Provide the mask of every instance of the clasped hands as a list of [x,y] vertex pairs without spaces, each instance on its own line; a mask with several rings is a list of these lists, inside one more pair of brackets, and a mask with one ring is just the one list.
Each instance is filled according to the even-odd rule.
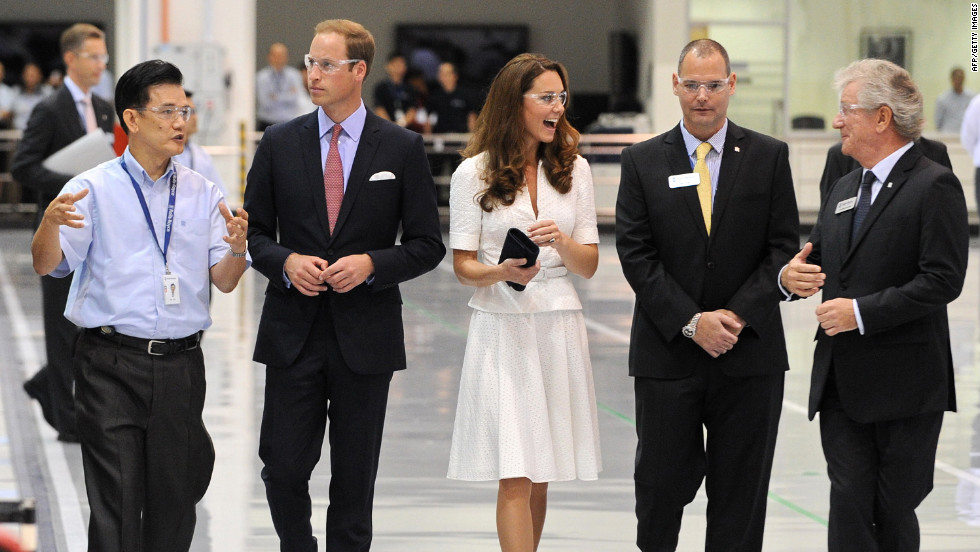
[[[807,263],[807,259],[812,250],[812,243],[807,242],[799,253],[791,259],[782,272],[780,279],[781,285],[789,292],[804,298],[809,297],[817,293],[825,283],[826,277],[820,266]],[[815,311],[819,324],[828,336],[832,336],[842,332],[854,330],[858,328],[852,299],[839,297],[821,303]]]
[[711,357],[716,358],[731,350],[737,342],[739,334],[745,326],[744,320],[732,311],[727,309],[718,309],[720,310],[702,312],[692,340],[706,351]]
[[284,268],[286,274],[293,286],[301,293],[308,296],[317,296],[321,292],[330,289],[339,293],[345,293],[364,282],[374,271],[374,264],[372,258],[366,254],[351,255],[339,259],[332,264],[321,258],[313,256],[292,253],[287,257]]

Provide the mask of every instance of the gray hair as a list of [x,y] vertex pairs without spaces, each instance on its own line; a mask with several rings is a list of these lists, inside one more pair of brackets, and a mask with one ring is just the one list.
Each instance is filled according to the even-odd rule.
[[860,82],[862,86],[857,96],[859,104],[866,108],[873,109],[883,106],[888,106],[892,112],[895,129],[900,136],[911,141],[918,139],[924,125],[922,94],[906,70],[890,61],[878,59],[863,59],[852,63],[835,74],[834,85],[839,94],[849,85],[854,82]]

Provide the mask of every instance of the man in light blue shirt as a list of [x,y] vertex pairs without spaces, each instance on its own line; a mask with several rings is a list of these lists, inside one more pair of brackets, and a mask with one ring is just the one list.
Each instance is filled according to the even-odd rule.
[[190,142],[192,137],[198,130],[198,119],[196,107],[191,91],[185,90],[187,101],[192,110],[188,121],[185,126],[185,147],[182,153],[174,157],[174,161],[195,171],[217,186],[223,196],[228,197],[228,191],[223,182],[217,169],[214,165],[212,158],[199,144]]
[[[269,65],[261,69],[256,76],[257,122],[257,130],[262,131],[273,124],[293,119],[300,110],[300,102],[307,100],[306,85],[298,69],[288,65],[288,49],[283,43],[275,43],[270,46],[267,58]],[[314,106],[310,103],[306,112],[310,112]]]
[[129,146],[122,156],[72,178],[46,210],[31,247],[36,272],[63,278],[75,271],[64,316],[84,329],[75,352],[77,421],[90,508],[89,551],[118,552],[133,550],[187,551],[190,546],[195,526],[195,506],[208,488],[215,455],[201,417],[205,392],[204,365],[199,343],[202,331],[211,325],[208,309],[211,282],[222,292],[231,292],[250,263],[246,253],[247,213],[242,210],[233,218],[214,184],[171,159],[183,150],[186,137],[184,126],[190,114],[179,68],[155,59],[136,65],[121,77],[115,93],[117,115],[129,137]]

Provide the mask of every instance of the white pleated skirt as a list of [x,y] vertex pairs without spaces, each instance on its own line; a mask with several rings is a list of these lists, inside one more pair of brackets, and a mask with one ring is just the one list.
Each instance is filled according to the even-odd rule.
[[448,478],[471,481],[483,481],[525,477],[534,482],[564,481],[573,479],[595,480],[602,469],[595,393],[584,318],[580,310],[526,314],[507,314],[476,311],[472,314],[463,365],[448,472]]

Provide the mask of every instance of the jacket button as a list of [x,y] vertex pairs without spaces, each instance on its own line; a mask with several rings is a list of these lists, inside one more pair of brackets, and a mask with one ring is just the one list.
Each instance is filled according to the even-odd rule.
[[715,263],[712,261],[708,261],[706,266],[707,266],[708,269],[714,269],[715,267]]
[[328,256],[333,256],[334,252],[332,249],[328,249],[326,253],[327,253]]

